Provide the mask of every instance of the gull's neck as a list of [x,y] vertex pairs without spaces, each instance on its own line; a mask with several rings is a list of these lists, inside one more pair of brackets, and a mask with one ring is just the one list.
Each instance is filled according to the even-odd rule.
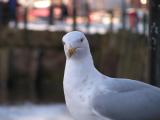
[[85,81],[86,81],[87,77],[89,76],[90,72],[91,71],[95,69],[93,61],[91,54],[87,55],[85,58],[77,59],[68,59],[66,60],[65,73],[64,78],[64,82],[70,86],[75,87],[79,86],[79,85]]

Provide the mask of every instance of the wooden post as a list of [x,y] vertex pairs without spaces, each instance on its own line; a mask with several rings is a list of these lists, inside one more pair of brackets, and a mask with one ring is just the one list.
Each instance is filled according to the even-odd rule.
[[122,27],[123,31],[126,27],[126,4],[125,0],[121,0],[121,15]]
[[48,20],[49,25],[53,25],[54,23],[54,11],[53,13],[54,7],[54,0],[52,0],[51,3],[50,7],[49,8],[49,18],[48,16],[49,20],[48,18],[49,22]]
[[35,82],[36,92],[37,96],[36,96],[38,100],[42,99],[42,87],[43,73],[43,62],[44,50],[41,48],[39,48],[38,51],[37,66],[36,77]]
[[77,24],[76,17],[77,19],[77,12],[76,8],[77,4],[76,5],[77,1],[78,0],[73,0],[73,30],[76,30]]
[[149,37],[151,45],[151,84],[155,85],[160,87],[160,15],[159,17],[160,9],[160,0],[150,0],[149,3],[150,17],[149,21],[150,19],[149,28],[149,36],[151,37]]
[[113,23],[114,13],[112,9],[107,12],[110,14],[110,22],[109,31],[113,32]]

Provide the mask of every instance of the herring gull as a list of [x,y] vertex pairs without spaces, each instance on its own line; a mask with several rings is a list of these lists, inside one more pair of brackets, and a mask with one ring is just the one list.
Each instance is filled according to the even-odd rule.
[[62,40],[64,44],[64,49],[66,57],[66,62],[64,76],[64,80],[63,82],[66,104],[71,114],[75,120],[160,120],[160,88],[155,87],[151,85],[138,81],[134,80],[119,78],[113,78],[106,76],[101,73],[95,68],[90,50],[89,44],[87,39],[83,33],[78,31],[73,31],[68,33],[64,36]]

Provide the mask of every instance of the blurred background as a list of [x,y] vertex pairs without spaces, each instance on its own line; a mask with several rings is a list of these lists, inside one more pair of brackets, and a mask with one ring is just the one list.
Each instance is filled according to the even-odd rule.
[[63,86],[63,76],[65,64],[65,56],[63,51],[63,47],[61,43],[62,36],[67,32],[74,30],[78,30],[84,32],[89,40],[96,67],[103,73],[112,77],[121,77],[140,80],[147,83],[153,83],[150,79],[150,46],[148,38],[149,26],[148,18],[149,14],[148,5],[148,0],[0,0],[0,120],[66,120],[71,119],[66,108],[64,103]]

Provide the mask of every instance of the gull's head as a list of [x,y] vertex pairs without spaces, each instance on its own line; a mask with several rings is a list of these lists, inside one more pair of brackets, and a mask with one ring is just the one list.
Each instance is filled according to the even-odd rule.
[[73,31],[71,32],[70,32],[65,35],[64,36],[62,39],[62,41],[64,45],[64,49],[65,53],[67,59],[74,58],[72,59],[76,58],[74,59],[80,59],[85,57],[90,53],[88,41],[84,34],[81,32],[77,31]]

